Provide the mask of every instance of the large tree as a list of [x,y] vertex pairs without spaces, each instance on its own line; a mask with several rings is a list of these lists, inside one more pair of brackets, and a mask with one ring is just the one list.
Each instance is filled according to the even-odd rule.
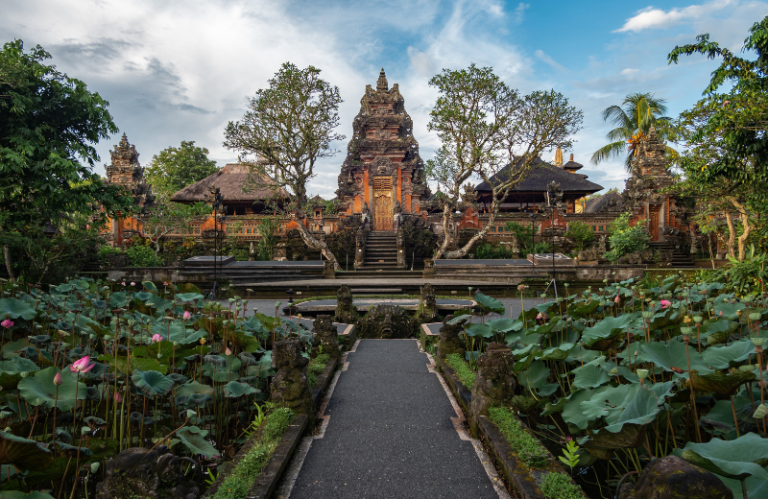
[[[669,55],[669,63],[677,63],[681,55],[702,54],[710,58],[722,58],[720,66],[712,73],[711,81],[704,91],[704,96],[692,109],[682,113],[678,124],[688,150],[678,162],[686,177],[682,187],[702,201],[701,205],[725,214],[729,229],[727,243],[730,254],[742,261],[745,256],[746,243],[756,221],[768,215],[768,138],[765,133],[768,126],[768,17],[753,25],[744,44],[744,51],[754,51],[756,57],[752,59],[738,57],[709,38],[706,34],[697,37],[697,43],[676,47]],[[734,224],[734,218],[741,222],[740,232]],[[738,243],[738,253],[733,249]]]
[[[532,167],[535,159],[544,151],[558,147],[569,148],[572,144],[570,136],[580,128],[582,113],[569,105],[567,99],[555,91],[537,91],[525,96],[510,88],[489,68],[480,68],[473,64],[466,69],[452,70],[445,69],[428,82],[440,92],[432,113],[428,129],[437,132],[442,144],[435,157],[427,162],[427,176],[437,183],[442,193],[444,235],[434,258],[459,258],[466,255],[476,242],[484,238],[498,214],[500,205],[512,189],[523,180]],[[451,251],[446,250],[455,235],[450,233],[449,226],[453,211],[457,208],[462,189],[472,189],[467,183],[472,177],[486,181],[492,188],[492,200],[489,219],[485,227],[477,233],[461,248]]]
[[180,147],[168,147],[153,157],[145,173],[145,177],[153,189],[154,194],[161,200],[169,199],[174,193],[217,172],[216,161],[208,159],[209,150],[195,146],[195,141],[182,141]]
[[76,213],[93,213],[103,209],[107,215],[119,210],[126,212],[132,207],[132,198],[120,187],[104,184],[92,168],[99,159],[94,144],[118,131],[107,109],[108,104],[98,93],[90,92],[82,81],[69,77],[43,62],[52,57],[38,45],[25,53],[21,39],[5,44],[0,52],[0,67],[4,71],[0,83],[0,178],[5,179],[0,185],[0,243],[3,247],[6,267],[10,276],[15,279],[12,251],[28,244],[33,238],[42,236],[40,228]]
[[308,209],[307,183],[316,175],[315,169],[318,159],[336,154],[331,147],[333,141],[344,140],[344,136],[333,132],[339,123],[338,108],[342,101],[338,88],[320,78],[320,70],[312,66],[302,69],[290,63],[285,63],[270,81],[268,88],[258,90],[242,120],[238,122],[230,122],[226,129],[224,146],[241,152],[240,161],[251,164],[254,183],[258,184],[264,177],[272,180],[271,189],[284,189],[290,194],[290,203],[284,208],[296,219],[302,239],[310,248],[320,250],[327,260],[332,261],[335,267],[339,268],[336,258],[324,241],[316,238],[310,233],[304,224]]
[[[621,105],[613,105],[603,110],[602,115],[604,121],[613,123],[616,127],[608,132],[607,137],[610,142],[594,153],[591,159],[592,163],[596,165],[615,157],[623,157],[626,170],[630,172],[632,165],[632,159],[638,145],[653,126],[657,127],[657,133],[663,138],[668,138],[670,128],[666,126],[670,121],[669,117],[664,116],[667,110],[664,99],[656,98],[652,93],[635,93],[627,95]],[[678,153],[673,149],[667,148],[667,155],[674,158]]]

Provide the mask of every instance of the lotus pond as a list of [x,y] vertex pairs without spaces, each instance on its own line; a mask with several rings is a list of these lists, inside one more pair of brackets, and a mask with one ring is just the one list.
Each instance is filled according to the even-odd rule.
[[[724,284],[674,274],[653,288],[631,281],[607,283],[599,290],[590,289],[542,304],[521,314],[517,319],[503,318],[488,321],[457,315],[451,323],[463,322],[467,364],[472,369],[488,342],[506,343],[515,354],[516,394],[509,408],[517,413],[555,456],[562,456],[566,467],[591,498],[612,497],[621,480],[629,480],[653,459],[674,454],[714,473],[739,497],[768,497],[768,440],[766,436],[766,382],[768,378],[763,352],[768,340],[768,295],[762,290],[743,295],[727,292]],[[503,303],[479,293],[475,298],[484,313],[495,312],[504,315]]]
[[268,378],[273,375],[270,346],[279,338],[298,337],[308,352],[313,334],[293,321],[282,321],[277,315],[278,302],[272,317],[257,313],[246,318],[248,299],[230,298],[228,307],[215,302],[206,302],[196,287],[157,286],[150,282],[127,284],[78,279],[47,289],[4,284],[0,301],[1,337],[0,390],[0,490],[47,490],[55,497],[95,497],[94,486],[103,476],[105,462],[126,448],[168,446],[176,454],[199,464],[210,483],[219,464],[232,458],[254,428],[254,421],[263,421],[269,395]]

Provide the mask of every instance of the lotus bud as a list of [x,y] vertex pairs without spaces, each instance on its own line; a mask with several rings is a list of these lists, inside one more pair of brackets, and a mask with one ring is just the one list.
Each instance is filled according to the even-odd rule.
[[54,385],[59,386],[63,384],[63,380],[59,371],[54,377],[53,381]]
[[206,342],[205,338],[201,338],[200,340],[200,344],[203,345],[207,344],[206,343]]
[[20,374],[21,377],[24,378],[28,376],[29,374],[29,372],[27,371],[21,371]]
[[636,373],[639,379],[642,380],[646,379],[649,373],[649,370],[645,369],[637,369]]
[[753,418],[756,419],[761,419],[765,418],[768,414],[768,406],[767,408],[765,404],[760,404],[757,408],[753,414]]
[[93,474],[97,473],[100,466],[100,464],[99,462],[95,462],[90,464],[90,470],[91,474]]
[[157,359],[160,359],[164,356],[160,353],[157,353]]
[[613,376],[618,374],[618,369],[616,366],[609,371],[609,375]]
[[121,394],[118,392],[114,394],[114,400],[118,403],[122,402],[123,398]]
[[12,327],[14,324],[14,322],[8,319],[6,319],[1,322],[0,321],[0,326],[1,326],[6,329]]
[[90,427],[86,426],[85,426],[81,428],[81,435],[84,435],[82,436],[88,435],[92,431]]
[[192,419],[195,415],[196,417],[196,412],[190,409],[189,408],[186,412],[186,415],[187,419]]
[[173,343],[173,347],[176,348],[178,345],[178,341],[174,341]]
[[227,347],[225,351],[225,355],[230,356],[232,355],[232,353],[229,347]]
[[182,317],[183,317],[184,320],[189,320],[191,317],[191,313],[190,315],[189,311],[185,311]]

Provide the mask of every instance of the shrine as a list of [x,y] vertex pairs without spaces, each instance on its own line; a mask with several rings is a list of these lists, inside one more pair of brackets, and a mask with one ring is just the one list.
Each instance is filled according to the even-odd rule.
[[382,67],[375,90],[368,84],[361,100],[361,108],[353,123],[353,135],[348,145],[347,155],[338,178],[337,198],[342,207],[346,207],[346,214],[366,213],[372,217],[373,231],[392,231],[394,215],[400,213],[421,214],[431,193],[424,177],[423,162],[419,154],[419,146],[413,134],[413,122],[404,107],[404,99],[396,82],[390,89]]

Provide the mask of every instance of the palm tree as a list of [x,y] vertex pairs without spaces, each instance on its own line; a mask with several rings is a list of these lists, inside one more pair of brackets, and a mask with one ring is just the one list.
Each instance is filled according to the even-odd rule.
[[[663,139],[667,136],[667,124],[672,120],[664,115],[667,110],[664,99],[656,98],[650,93],[634,93],[626,96],[621,106],[614,105],[607,108],[602,112],[603,120],[612,122],[616,127],[607,133],[607,138],[612,142],[604,146],[593,154],[591,162],[596,165],[613,157],[618,157],[626,155],[624,163],[627,171],[631,171],[631,161],[637,145],[649,131],[652,125],[656,126],[659,137]],[[678,155],[675,150],[668,147],[666,152],[670,155]]]

